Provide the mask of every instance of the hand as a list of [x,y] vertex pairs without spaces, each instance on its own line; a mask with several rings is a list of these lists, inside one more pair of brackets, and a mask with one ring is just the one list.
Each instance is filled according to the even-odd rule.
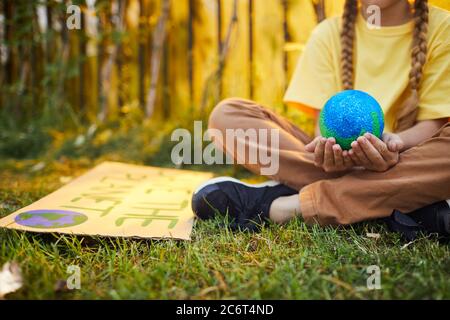
[[396,165],[399,160],[399,152],[404,148],[404,143],[398,135],[390,133],[384,133],[382,140],[367,132],[364,136],[360,137],[356,141],[351,144],[352,148],[349,152],[350,157],[356,165],[361,166],[368,170],[379,172],[384,172]]
[[347,171],[354,167],[355,164],[350,157],[348,151],[343,151],[341,147],[337,144],[335,138],[325,138],[320,136],[315,138],[311,143],[305,146],[306,151],[314,154],[315,161],[315,165],[322,168],[326,172],[342,172]]
[[391,133],[384,133],[382,137],[383,142],[387,145],[389,150],[392,152],[400,152],[404,149],[404,145],[405,145],[402,139],[399,135]]

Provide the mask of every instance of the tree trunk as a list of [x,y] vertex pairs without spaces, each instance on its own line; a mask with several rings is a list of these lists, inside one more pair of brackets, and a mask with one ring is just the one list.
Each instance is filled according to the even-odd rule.
[[145,4],[144,0],[139,0],[139,6],[140,10],[139,19],[139,37],[138,56],[138,60],[139,70],[138,68],[139,76],[139,103],[141,108],[143,109],[145,105],[145,79],[146,61],[145,57],[147,33],[148,27],[146,16]]
[[[101,111],[98,117],[100,121],[104,121],[109,114],[108,101],[108,93],[110,92],[111,84],[111,78],[112,70],[113,66],[116,61],[119,49],[120,44],[116,43],[117,44],[111,44],[109,48],[109,55],[107,60],[104,64],[102,68],[101,75],[101,83],[102,87],[101,92]],[[115,28],[119,33],[123,32],[124,26],[124,20],[126,3],[122,3],[122,5],[119,5],[122,0],[116,0],[119,8],[119,11],[115,18]]]
[[148,119],[153,115],[155,107],[157,92],[158,83],[162,57],[163,57],[164,43],[166,37],[167,29],[167,22],[170,16],[171,0],[163,0],[161,12],[157,25],[154,32],[153,43],[152,47],[151,68],[151,81],[149,90],[147,95],[146,110],[146,115]]
[[200,109],[202,113],[205,110],[209,100],[211,93],[211,88],[218,87],[219,92],[216,96],[215,100],[218,100],[217,97],[221,98],[221,85],[223,73],[225,66],[230,47],[232,35],[238,23],[238,0],[234,0],[233,5],[232,17],[229,23],[227,30],[226,36],[224,42],[220,41],[219,49],[219,57],[218,66],[211,76],[207,79],[204,91],[203,93],[201,106]]
[[5,70],[5,80],[6,84],[11,85],[14,81],[14,57],[12,44],[13,40],[13,30],[14,28],[12,24],[13,22],[13,0],[3,0],[3,4],[5,19],[5,39],[7,44],[6,47],[7,53],[6,57]]
[[190,105],[193,106],[194,96],[194,59],[193,54],[195,37],[194,32],[195,8],[195,0],[189,0],[189,7],[188,30],[188,73],[189,85]]

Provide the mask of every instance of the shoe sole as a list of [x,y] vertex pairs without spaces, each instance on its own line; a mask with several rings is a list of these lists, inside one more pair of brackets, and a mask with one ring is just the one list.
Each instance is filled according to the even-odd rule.
[[228,177],[217,177],[219,178],[214,178],[202,184],[198,187],[194,193],[194,196],[204,188],[208,186],[213,184],[217,184],[223,182],[231,182],[243,185],[252,188],[257,188],[270,187],[280,185],[280,183],[275,181],[270,181],[258,184],[252,184],[246,183],[234,178]]

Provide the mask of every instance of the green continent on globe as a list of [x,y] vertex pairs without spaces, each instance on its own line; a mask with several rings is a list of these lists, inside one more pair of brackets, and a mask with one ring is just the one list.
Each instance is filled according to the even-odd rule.
[[371,112],[371,115],[373,123],[373,134],[379,138],[381,139],[382,137],[381,125],[377,114],[376,112]]
[[[370,131],[364,130],[366,129],[361,129],[360,133],[351,137],[341,137],[338,133],[333,130],[328,128],[325,124],[325,120],[322,112],[319,119],[319,126],[322,136],[326,138],[336,138],[336,143],[340,145],[343,150],[350,150],[352,142],[356,141],[359,137]],[[373,130],[372,134],[373,134],[379,138],[381,138],[382,133],[381,132],[381,126],[376,112],[371,112],[371,116],[373,123]]]
[[324,118],[322,113],[319,120],[319,125],[322,136],[326,138],[334,138],[336,139],[336,143],[340,145],[343,150],[350,150],[351,148],[351,143],[356,140],[359,136],[365,134],[364,130],[362,130],[360,135],[346,138],[340,137],[338,133],[333,130],[329,129],[325,124]]

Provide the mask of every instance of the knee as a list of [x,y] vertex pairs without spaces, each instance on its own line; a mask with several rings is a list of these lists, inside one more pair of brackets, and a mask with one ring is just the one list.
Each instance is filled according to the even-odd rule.
[[224,100],[223,100],[218,104],[216,106],[211,113],[209,117],[208,126],[211,129],[216,129],[223,130],[227,128],[232,122],[231,118],[236,116],[236,112],[244,106],[244,103],[242,99],[234,98],[229,98]]

